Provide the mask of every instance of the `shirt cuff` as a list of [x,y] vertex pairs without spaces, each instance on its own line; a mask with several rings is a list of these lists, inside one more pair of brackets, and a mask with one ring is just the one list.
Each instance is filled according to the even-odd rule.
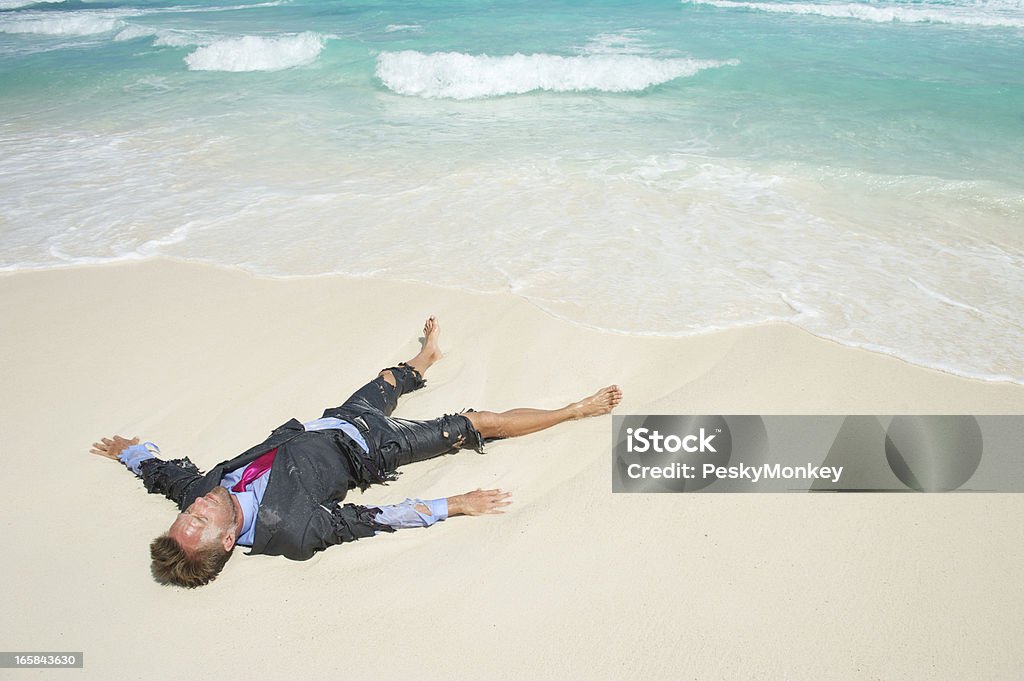
[[154,458],[160,451],[158,446],[151,442],[145,442],[145,443],[134,445],[124,449],[118,457],[119,461],[137,475],[141,475],[141,462]]
[[440,499],[426,500],[428,501],[415,500],[416,502],[425,504],[430,510],[433,516],[433,522],[442,521],[448,519],[448,504],[446,498],[441,498]]

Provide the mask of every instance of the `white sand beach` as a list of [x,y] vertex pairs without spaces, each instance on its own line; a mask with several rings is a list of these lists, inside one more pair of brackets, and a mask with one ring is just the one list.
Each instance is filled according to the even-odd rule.
[[3,670],[1,678],[161,679],[250,677],[265,679],[324,677],[383,679],[751,679],[1017,680],[1024,665],[1024,550],[1019,538],[1024,496],[1016,494],[800,494],[612,495],[610,416],[568,423],[548,431],[405,467],[399,481],[348,495],[356,503],[395,503],[409,496],[431,498],[497,486],[513,493],[506,515],[453,518],[426,530],[405,530],[330,549],[303,563],[238,553],[215,583],[190,591],[158,586],[149,575],[148,541],[167,528],[176,510],[120,465],[87,453],[92,441],[116,433],[153,440],[167,457],[190,456],[203,470],[247,448],[288,418],[314,419],[384,368],[415,354],[424,317],[438,315],[446,357],[429,371],[427,388],[402,399],[396,415],[426,419],[467,408],[557,407],[613,382],[625,391],[619,414],[1024,414],[1024,386],[964,379],[817,338],[787,325],[765,325],[689,338],[648,338],[591,331],[551,317],[516,296],[333,277],[266,279],[237,271],[167,260],[0,274],[6,451],[3,579],[5,594],[0,640],[4,651],[83,651],[83,671]]

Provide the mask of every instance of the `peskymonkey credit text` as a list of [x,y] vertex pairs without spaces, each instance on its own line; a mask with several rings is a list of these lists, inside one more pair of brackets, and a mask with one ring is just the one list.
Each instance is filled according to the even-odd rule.
[[746,479],[755,483],[763,479],[813,479],[829,480],[834,483],[838,483],[843,471],[843,467],[819,466],[809,463],[805,466],[784,466],[780,464],[764,464],[752,466],[741,463],[733,466],[719,466],[713,463],[695,464],[677,463],[664,466],[646,466],[634,463],[627,467],[627,475],[633,479],[652,479],[656,478],[681,479]]

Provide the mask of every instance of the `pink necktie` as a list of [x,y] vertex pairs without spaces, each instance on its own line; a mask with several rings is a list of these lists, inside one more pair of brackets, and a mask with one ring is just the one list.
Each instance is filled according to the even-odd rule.
[[272,465],[278,448],[274,448],[256,459],[246,467],[240,481],[232,487],[232,491],[236,492],[240,492],[244,491],[247,485],[270,469]]

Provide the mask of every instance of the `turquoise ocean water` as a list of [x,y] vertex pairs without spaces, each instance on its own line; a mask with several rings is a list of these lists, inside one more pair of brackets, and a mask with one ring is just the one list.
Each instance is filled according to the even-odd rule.
[[730,0],[487,1],[161,0],[110,2],[0,0],[0,269],[8,271],[165,256],[231,265],[274,277],[334,273],[517,294],[567,321],[634,334],[685,335],[771,320],[786,320],[820,336],[967,376],[1024,381],[1024,0],[746,2]]

